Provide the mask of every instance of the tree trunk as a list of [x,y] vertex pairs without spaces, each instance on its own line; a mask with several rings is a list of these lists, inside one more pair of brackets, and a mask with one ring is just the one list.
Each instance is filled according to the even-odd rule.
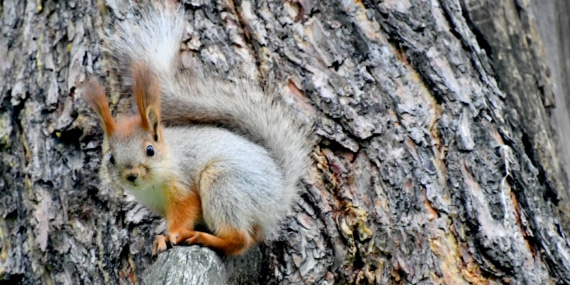
[[[0,205],[0,280],[35,284],[157,284],[178,273],[190,274],[180,278],[230,278],[230,283],[242,283],[237,275],[247,268],[259,276],[246,281],[264,284],[417,284],[570,284],[570,247],[565,234],[570,231],[570,196],[566,166],[570,160],[570,152],[557,142],[569,138],[568,125],[568,42],[567,36],[570,6],[564,2],[471,0],[299,1],[183,1],[189,23],[184,48],[229,77],[248,75],[260,79],[277,77],[288,101],[315,123],[312,167],[293,214],[283,224],[281,232],[244,258],[253,266],[219,257],[207,249],[176,247],[154,259],[150,254],[153,235],[165,230],[160,218],[126,195],[101,183],[97,175],[100,163],[102,134],[96,119],[75,87],[91,73],[112,80],[99,46],[99,35],[113,23],[133,14],[132,1],[5,1],[0,3],[1,22],[0,51]],[[188,264],[196,263],[200,255],[211,262],[204,272],[217,266],[224,269],[207,276]],[[112,104],[118,111],[129,98],[112,92]]]

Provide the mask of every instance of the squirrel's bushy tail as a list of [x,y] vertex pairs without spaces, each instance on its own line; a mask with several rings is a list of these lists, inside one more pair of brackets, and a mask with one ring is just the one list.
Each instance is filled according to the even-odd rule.
[[178,61],[180,45],[184,29],[184,17],[179,9],[173,9],[161,6],[154,9],[143,9],[141,17],[133,21],[126,21],[117,26],[115,35],[107,37],[110,51],[119,64],[118,69],[128,68],[138,61],[145,62],[159,79],[162,91],[161,96],[162,122],[167,125],[210,124],[221,126],[236,132],[267,149],[282,170],[286,188],[283,205],[289,208],[290,202],[296,195],[297,184],[308,168],[308,156],[307,129],[296,120],[277,92],[264,92],[253,82],[246,80],[231,82],[222,79],[198,67],[194,72],[180,71]]
[[132,69],[134,65],[144,63],[160,78],[167,77],[173,77],[178,67],[178,56],[185,26],[183,11],[178,6],[154,3],[154,6],[141,7],[139,15],[127,15],[127,18],[114,25],[111,33],[107,34],[104,38],[106,52],[112,59],[111,63],[114,70],[127,80],[128,85],[132,84]]
[[216,124],[232,130],[240,134],[267,149],[282,170],[287,189],[294,198],[298,181],[306,172],[308,165],[308,157],[309,151],[307,141],[308,132],[306,127],[298,122],[288,108],[281,100],[281,96],[272,92],[262,92],[253,82],[239,81],[232,83],[212,77],[205,78],[200,74],[196,74],[191,78],[184,78],[174,79],[163,87],[164,93],[162,107],[169,112],[161,117],[166,124],[176,125],[192,123]]

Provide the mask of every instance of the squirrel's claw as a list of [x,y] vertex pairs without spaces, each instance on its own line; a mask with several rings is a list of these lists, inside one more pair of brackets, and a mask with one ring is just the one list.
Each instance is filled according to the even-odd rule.
[[171,245],[176,245],[178,243],[180,234],[178,233],[167,233],[166,236],[168,239]]
[[183,239],[179,233],[167,233],[164,235],[156,235],[154,240],[153,243],[152,255],[154,256],[159,253],[164,251],[167,249],[167,245],[168,243],[173,246],[180,242]]
[[165,251],[167,248],[166,240],[167,242],[166,236],[162,235],[156,235],[153,244],[152,256],[156,256],[158,252],[159,253]]
[[182,234],[178,233],[168,233],[164,235],[156,235],[153,243],[152,256],[156,256],[157,254],[163,252],[168,248],[167,244],[175,245],[181,242],[181,241],[185,241],[187,245],[200,244],[201,242],[201,233],[196,231],[186,230]]

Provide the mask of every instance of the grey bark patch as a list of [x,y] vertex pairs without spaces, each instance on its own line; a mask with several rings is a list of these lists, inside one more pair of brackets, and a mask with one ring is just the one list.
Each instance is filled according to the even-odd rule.
[[200,284],[259,284],[261,265],[261,253],[258,247],[253,247],[243,255],[234,257],[221,257],[211,250],[197,246],[176,246],[160,254],[154,263],[147,271],[144,281],[145,284],[183,285]]

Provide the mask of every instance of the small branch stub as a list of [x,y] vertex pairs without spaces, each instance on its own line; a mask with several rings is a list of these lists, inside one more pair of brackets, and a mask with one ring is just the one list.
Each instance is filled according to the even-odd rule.
[[204,284],[258,284],[258,282],[261,266],[261,253],[258,246],[251,249],[242,255],[234,257],[221,257],[213,251],[207,248],[198,246],[176,246],[159,255],[154,264],[148,269],[144,283],[146,284],[183,285]]

